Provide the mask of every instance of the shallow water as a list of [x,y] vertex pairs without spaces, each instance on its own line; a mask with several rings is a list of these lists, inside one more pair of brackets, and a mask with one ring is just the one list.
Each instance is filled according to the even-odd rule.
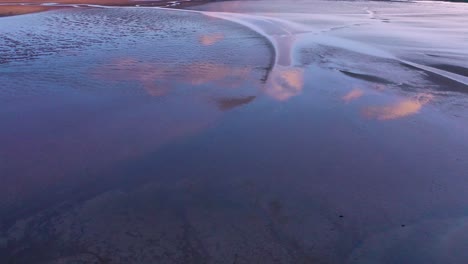
[[0,260],[16,263],[226,263],[464,263],[468,256],[464,248],[468,240],[468,182],[467,71],[468,5],[451,3],[311,2],[232,1],[199,6],[193,11],[178,11],[149,8],[73,8],[0,19],[0,202]]

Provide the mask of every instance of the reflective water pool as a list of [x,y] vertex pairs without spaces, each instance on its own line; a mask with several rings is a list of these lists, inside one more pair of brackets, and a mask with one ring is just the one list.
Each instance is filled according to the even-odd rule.
[[234,1],[207,4],[184,11],[126,7],[76,7],[0,19],[0,261],[11,263],[463,263],[468,257],[465,248],[468,238],[468,172],[467,75],[468,5],[426,2],[400,3],[394,2]]

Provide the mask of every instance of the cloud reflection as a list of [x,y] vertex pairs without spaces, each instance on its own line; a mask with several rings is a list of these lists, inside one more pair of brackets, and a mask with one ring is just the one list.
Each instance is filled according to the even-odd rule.
[[141,62],[132,58],[127,58],[123,59],[118,59],[94,71],[94,75],[101,79],[116,81],[138,81],[150,96],[163,96],[168,94],[173,88],[182,83],[194,86],[198,86],[210,83],[217,84],[223,87],[238,87],[247,80],[252,70],[250,67],[237,67],[209,62],[198,62],[186,64],[181,64],[173,63],[169,64],[161,63]]
[[283,101],[287,100],[292,97],[298,95],[302,90],[304,83],[304,69],[292,67],[288,67],[276,65],[270,74],[265,86],[264,92],[271,97],[279,101]]
[[364,93],[362,89],[359,89],[357,88],[352,90],[342,97],[342,100],[348,103],[361,97]]
[[199,37],[199,41],[202,45],[206,46],[210,46],[215,44],[223,40],[224,38],[224,34],[222,33],[216,33],[214,34],[208,34],[202,35]]
[[94,76],[98,78],[114,82],[133,81],[137,82],[144,88],[148,95],[159,97],[165,96],[181,84],[187,84],[193,86],[199,86],[207,84],[212,84],[227,88],[236,88],[246,83],[250,88],[261,90],[268,96],[279,101],[284,101],[300,94],[303,88],[304,82],[304,69],[296,67],[277,65],[272,68],[264,83],[259,82],[252,82],[252,72],[255,70],[250,67],[233,66],[209,62],[197,62],[185,64],[170,63],[170,64],[157,62],[153,63],[149,62],[142,62],[133,58],[125,58],[121,59],[117,59],[93,71]]
[[386,106],[372,106],[364,109],[364,115],[370,118],[373,118],[379,120],[389,120],[401,118],[408,116],[413,115],[419,112],[424,105],[428,103],[432,100],[433,96],[429,94],[419,94],[416,98],[412,99],[405,99],[398,102],[394,104]]

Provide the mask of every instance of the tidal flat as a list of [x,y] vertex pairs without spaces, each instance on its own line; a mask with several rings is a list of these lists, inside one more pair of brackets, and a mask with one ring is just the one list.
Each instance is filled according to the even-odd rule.
[[468,263],[468,217],[468,4],[428,1],[219,1],[95,1],[21,2],[16,0],[0,3],[0,79],[0,263],[348,263],[352,264],[397,263]]

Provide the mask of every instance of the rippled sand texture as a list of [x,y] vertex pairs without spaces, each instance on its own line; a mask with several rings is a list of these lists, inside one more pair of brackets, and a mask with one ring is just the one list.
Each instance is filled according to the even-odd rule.
[[17,0],[9,0],[7,1],[0,1],[0,17],[26,14],[61,9],[79,8],[98,7],[122,7],[126,6],[135,7],[159,7],[182,8],[186,8],[191,6],[203,4],[209,2],[208,0],[57,0],[53,1],[41,0],[33,0],[29,1]]
[[0,203],[0,263],[465,263],[468,228],[468,153],[466,47],[468,8],[461,4],[433,3],[312,2],[232,2],[213,3],[196,8],[200,11],[178,11],[147,8],[73,8],[0,19]]

